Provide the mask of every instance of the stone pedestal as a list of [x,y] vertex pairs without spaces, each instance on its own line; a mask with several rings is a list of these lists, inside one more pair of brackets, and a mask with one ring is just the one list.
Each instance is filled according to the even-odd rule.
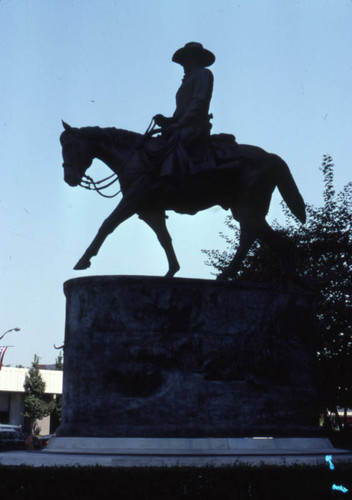
[[64,288],[67,299],[62,426],[57,431],[57,436],[176,438],[263,436],[313,436],[317,423],[316,405],[314,348],[312,336],[313,297],[301,290],[275,289],[270,286],[203,280],[133,276],[98,276],[69,280]]

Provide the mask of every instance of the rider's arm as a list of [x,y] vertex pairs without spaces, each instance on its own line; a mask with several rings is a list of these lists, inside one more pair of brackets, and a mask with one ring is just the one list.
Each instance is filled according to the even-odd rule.
[[175,121],[173,117],[172,118],[168,118],[163,115],[159,114],[158,114],[153,117],[156,124],[157,125],[163,128],[164,127],[168,126],[170,124],[174,123],[174,121]]

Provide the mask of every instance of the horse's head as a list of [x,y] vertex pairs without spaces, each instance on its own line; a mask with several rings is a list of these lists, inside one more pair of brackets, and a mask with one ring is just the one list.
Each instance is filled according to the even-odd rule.
[[62,146],[64,177],[65,182],[72,186],[80,185],[83,176],[92,163],[93,157],[89,141],[84,138],[80,133],[80,129],[74,128],[63,121],[64,131],[59,138]]

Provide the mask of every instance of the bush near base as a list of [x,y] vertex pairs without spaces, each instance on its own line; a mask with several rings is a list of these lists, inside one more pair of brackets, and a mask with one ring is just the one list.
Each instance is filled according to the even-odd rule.
[[114,499],[142,500],[207,499],[300,499],[321,499],[340,498],[345,495],[338,491],[332,491],[332,484],[342,485],[352,491],[352,464],[337,464],[332,472],[328,466],[289,466],[285,467],[269,466],[250,467],[241,465],[230,467],[178,467],[166,468],[154,467],[136,468],[74,467],[45,467],[41,468],[0,466],[0,499],[46,500],[50,498],[58,498],[67,500]]

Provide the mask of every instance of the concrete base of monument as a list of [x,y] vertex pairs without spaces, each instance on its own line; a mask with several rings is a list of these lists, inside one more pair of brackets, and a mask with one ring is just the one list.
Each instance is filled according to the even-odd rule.
[[175,278],[171,279],[142,276],[98,276],[74,279],[64,283],[67,300],[62,423],[57,432],[57,437],[116,438],[208,438],[259,436],[287,437],[320,436],[316,432],[317,418],[314,340],[312,324],[314,304],[313,295],[305,290],[258,284]]
[[20,451],[0,453],[0,465],[43,467],[89,467],[93,466],[114,467],[187,467],[191,466],[200,467],[221,467],[237,465],[259,466],[264,465],[287,466],[296,464],[313,466],[318,465],[328,466],[327,459],[333,460],[333,464],[352,462],[352,450],[340,450],[333,447],[328,439],[322,438],[192,438],[188,439],[176,438],[69,438],[53,438],[47,449],[35,452],[26,452]]
[[230,456],[246,456],[295,455],[330,454],[335,450],[329,439],[325,438],[280,438],[264,437],[242,438],[107,438],[57,437],[52,439],[46,451],[50,453],[72,453],[95,454],[124,455],[139,456],[143,455],[174,456],[207,456],[211,457]]

